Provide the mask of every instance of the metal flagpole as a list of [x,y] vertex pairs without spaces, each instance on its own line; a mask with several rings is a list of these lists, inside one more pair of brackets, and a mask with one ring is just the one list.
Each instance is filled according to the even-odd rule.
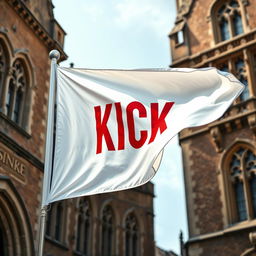
[[[48,192],[49,192],[52,167],[53,151],[53,145],[54,113],[55,93],[56,73],[57,61],[60,57],[60,53],[56,50],[52,50],[49,54],[51,61],[50,87],[49,90],[48,109],[47,132],[46,138],[45,157],[44,171],[43,192],[43,202],[45,202],[45,198]],[[37,252],[38,256],[43,256],[44,237],[45,233],[45,229],[47,210],[47,205],[42,205],[40,216],[39,238],[38,241],[38,250]]]

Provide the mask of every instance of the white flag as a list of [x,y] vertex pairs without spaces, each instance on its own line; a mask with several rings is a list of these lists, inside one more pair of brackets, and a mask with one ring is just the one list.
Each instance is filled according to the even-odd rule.
[[184,128],[207,124],[221,117],[237,96],[241,93],[243,86],[233,75],[221,72],[214,68],[200,69],[136,70],[95,70],[73,69],[57,67],[57,115],[54,163],[51,179],[50,191],[46,191],[43,205],[59,200],[93,194],[116,191],[135,187],[146,183],[155,175],[156,171],[152,166],[161,151],[171,138]]

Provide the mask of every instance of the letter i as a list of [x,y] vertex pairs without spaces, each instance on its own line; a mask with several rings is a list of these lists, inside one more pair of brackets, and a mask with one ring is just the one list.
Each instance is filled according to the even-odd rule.
[[125,142],[125,138],[124,127],[122,113],[121,103],[119,102],[117,103],[115,103],[116,113],[117,122],[118,128],[118,150],[123,150],[125,145],[124,146]]

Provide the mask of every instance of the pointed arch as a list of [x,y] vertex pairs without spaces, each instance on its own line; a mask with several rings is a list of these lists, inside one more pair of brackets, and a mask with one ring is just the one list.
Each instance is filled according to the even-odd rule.
[[215,43],[218,43],[224,41],[241,34],[247,32],[248,28],[248,24],[247,24],[244,5],[245,5],[244,1],[238,0],[226,0],[224,1],[220,0],[216,0],[211,3],[208,15],[212,23],[212,27]]
[[28,55],[25,51],[17,51],[14,58],[11,63],[10,73],[6,82],[6,88],[4,97],[5,107],[5,114],[13,121],[27,131],[29,130],[30,124],[30,113],[31,109],[33,88],[35,84],[35,78],[33,66],[31,61]]
[[11,43],[8,36],[7,35],[3,30],[0,30],[0,108],[1,112],[3,112],[4,106],[4,100],[5,90],[5,86],[9,71],[10,67],[10,64],[13,57],[14,53]]
[[224,205],[226,213],[227,218],[225,222],[228,224],[232,224],[256,218],[256,148],[249,142],[245,140],[237,140],[230,145],[224,153],[221,160],[220,170],[222,187],[221,190],[223,194],[224,201]]
[[7,248],[0,250],[7,255],[33,256],[34,252],[33,235],[28,213],[25,206],[23,201],[9,178],[4,176],[0,176],[0,228],[2,232],[2,238],[5,240],[1,243]]

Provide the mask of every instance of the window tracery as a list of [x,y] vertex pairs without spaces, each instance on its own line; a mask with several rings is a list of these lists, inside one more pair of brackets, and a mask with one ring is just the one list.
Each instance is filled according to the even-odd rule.
[[6,102],[6,115],[13,121],[18,124],[20,124],[21,120],[24,102],[24,98],[26,89],[27,80],[25,70],[21,60],[17,59],[13,64],[11,72],[11,76],[9,82],[7,93]]
[[[214,13],[214,16],[216,16],[217,28],[217,40],[218,42],[227,40],[231,38],[241,34],[244,33],[244,28],[243,24],[241,8],[238,1],[236,0],[230,0],[221,5],[218,5],[218,7]],[[221,0],[220,3],[224,3]]]
[[246,147],[241,146],[233,153],[229,165],[229,172],[232,190],[233,190],[234,200],[233,199],[234,204],[236,220],[234,221],[238,222],[252,219],[256,217],[256,153],[252,150]]

